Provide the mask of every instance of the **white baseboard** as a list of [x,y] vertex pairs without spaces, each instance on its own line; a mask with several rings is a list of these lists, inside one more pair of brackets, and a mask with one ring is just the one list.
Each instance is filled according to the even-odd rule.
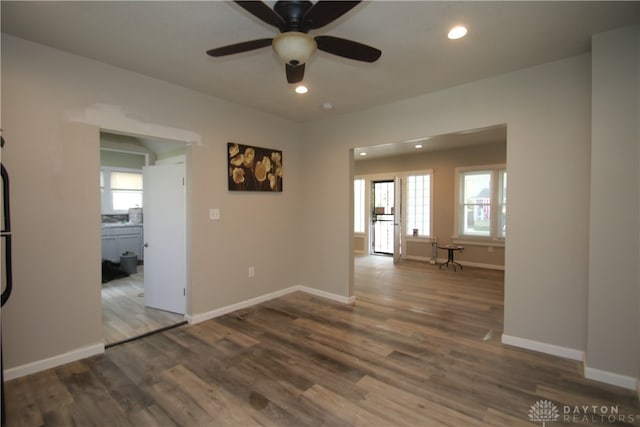
[[[482,263],[455,260],[455,262],[460,264],[464,267],[471,267],[487,269],[504,271],[505,269],[504,265],[498,265]],[[406,259],[430,262],[432,258],[424,258],[412,256],[411,257],[407,256]],[[443,258],[438,258],[436,261],[438,264],[447,262],[447,259]]]
[[[460,264],[464,267],[473,267],[487,269],[496,270],[500,270],[504,271],[505,269],[504,265],[498,265],[472,262],[455,260],[455,262]],[[433,263],[430,257],[410,256],[403,256],[403,259],[419,261]],[[438,258],[435,263],[446,263],[448,259],[442,258]]]
[[403,259],[418,261],[425,262],[430,262],[431,260],[431,258],[430,257],[426,257],[411,255],[407,255],[402,257],[404,258]]
[[555,345],[507,335],[503,334],[501,340],[503,344],[509,345],[552,355],[579,361],[584,361],[584,351]]
[[[473,262],[465,261],[460,261],[456,260],[455,262],[459,263],[465,267],[471,267],[487,269],[496,270],[500,270],[504,271],[505,269],[504,265],[498,265],[482,263]],[[437,263],[446,263],[448,259],[438,259]]]
[[32,374],[41,371],[86,358],[96,355],[104,353],[105,349],[104,343],[100,343],[76,349],[69,352],[16,367],[7,369],[4,372],[4,379],[8,381],[17,378]]
[[316,289],[299,285],[290,287],[244,301],[216,309],[208,312],[191,315],[187,315],[186,318],[189,324],[195,324],[221,316],[237,310],[247,308],[288,294],[294,292],[300,291],[345,304],[351,304],[355,302],[355,296],[347,297]]
[[[479,268],[504,271],[505,269],[504,265],[496,265],[492,264],[480,263],[470,262],[464,261],[459,263],[462,264],[460,265]],[[446,262],[446,260],[443,261]]]
[[[502,343],[505,344],[566,358],[584,362],[585,360],[585,352],[583,351],[539,342],[502,334]],[[631,390],[638,390],[640,382],[640,380],[633,377],[618,374],[589,367],[585,363],[584,370],[584,377],[593,380]]]
[[585,378],[631,390],[637,390],[638,381],[636,378],[598,369],[585,366],[584,373]]
[[356,300],[355,296],[347,297],[332,293],[304,286],[296,286],[294,291],[300,291],[305,292],[309,294],[338,302],[344,304],[353,304]]
[[287,288],[263,295],[213,310],[207,312],[190,315],[185,316],[189,324],[195,324],[221,316],[232,312],[238,310],[250,307],[266,301],[286,295],[297,290],[298,286],[292,286],[294,287]]

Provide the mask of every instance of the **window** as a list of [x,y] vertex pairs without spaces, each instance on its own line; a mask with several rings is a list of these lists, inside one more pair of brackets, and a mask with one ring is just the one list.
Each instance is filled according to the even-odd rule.
[[506,238],[506,229],[507,221],[506,223],[507,186],[507,173],[506,169],[500,169],[499,172],[499,189],[498,200],[499,198],[498,207],[498,228],[497,233],[498,237],[502,238]]
[[125,213],[131,208],[142,207],[143,189],[143,176],[141,171],[109,168],[102,168],[100,172],[100,178],[102,198],[102,209],[103,213]]
[[354,233],[365,233],[365,179],[354,179]]
[[406,236],[412,236],[427,237],[431,235],[431,173],[420,175],[408,175],[406,178],[406,222]]
[[114,211],[126,211],[130,208],[142,206],[143,187],[142,182],[142,174],[138,173],[116,172],[112,172],[110,177],[112,206]]
[[460,236],[495,239],[506,237],[506,197],[507,175],[506,169],[502,166],[470,168],[457,168],[456,171],[458,183],[456,200],[458,200],[457,214],[458,218],[456,234]]

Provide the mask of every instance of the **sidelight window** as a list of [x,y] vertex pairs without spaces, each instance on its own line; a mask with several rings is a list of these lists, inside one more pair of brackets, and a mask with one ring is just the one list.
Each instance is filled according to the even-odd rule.
[[406,235],[418,237],[427,237],[431,236],[431,216],[432,211],[431,192],[432,194],[431,173],[416,175],[408,175],[406,178],[406,211],[405,209],[406,217]]

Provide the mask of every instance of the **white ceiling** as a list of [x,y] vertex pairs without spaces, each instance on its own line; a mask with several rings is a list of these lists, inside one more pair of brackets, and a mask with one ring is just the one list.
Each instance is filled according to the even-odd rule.
[[397,156],[442,150],[447,150],[478,145],[482,145],[496,143],[506,143],[507,139],[507,129],[506,125],[497,125],[479,129],[473,129],[407,141],[396,142],[392,142],[380,145],[356,148],[354,151],[354,161],[363,161],[386,157]]
[[[233,3],[212,1],[113,1],[39,2],[2,0],[2,31],[33,41],[78,54],[300,122],[351,112],[589,51],[591,34],[640,22],[640,2],[472,2],[380,1],[364,2],[333,23],[310,34],[328,34],[361,42],[382,49],[382,59],[372,64],[355,62],[318,51],[308,63],[305,80],[311,92],[297,96],[285,78],[284,68],[271,48],[220,58],[208,57],[206,50],[228,44],[274,36],[277,31]],[[445,37],[450,26],[461,23],[468,25],[469,33],[465,39],[451,41]],[[321,106],[328,101],[335,107],[327,112]]]

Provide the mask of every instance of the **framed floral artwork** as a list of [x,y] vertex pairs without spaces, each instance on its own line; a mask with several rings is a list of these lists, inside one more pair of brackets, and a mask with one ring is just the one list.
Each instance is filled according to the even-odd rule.
[[271,192],[283,192],[283,166],[282,151],[228,142],[228,187],[229,191],[248,191]]

